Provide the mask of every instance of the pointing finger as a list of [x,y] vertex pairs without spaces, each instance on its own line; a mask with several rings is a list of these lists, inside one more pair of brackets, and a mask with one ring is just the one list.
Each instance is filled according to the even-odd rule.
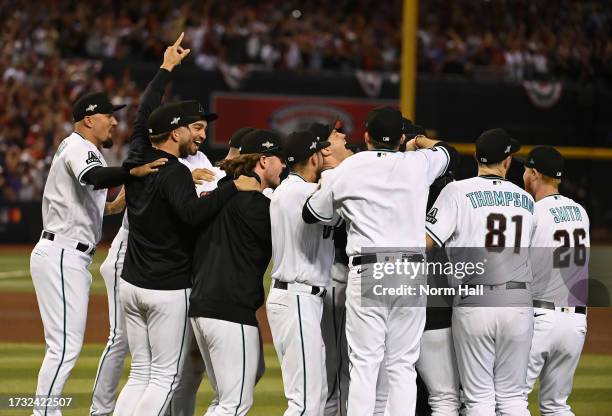
[[181,32],[180,36],[178,38],[173,45],[175,47],[179,47],[182,41],[184,36],[184,32]]

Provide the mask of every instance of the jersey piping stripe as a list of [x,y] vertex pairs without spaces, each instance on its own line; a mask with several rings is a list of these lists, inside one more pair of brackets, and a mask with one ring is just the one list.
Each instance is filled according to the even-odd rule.
[[329,217],[329,218],[321,216],[322,215],[317,214],[311,206],[310,203],[310,196],[306,202],[306,204],[310,212],[318,219],[325,222],[329,221],[334,217]]
[[241,324],[242,346],[242,374],[241,387],[239,401],[236,407],[234,415],[235,416],[237,415],[242,401],[245,376],[246,359],[245,342],[244,326],[245,325]]
[[162,415],[162,410],[164,410],[166,402],[167,402],[170,395],[173,391],[173,387],[179,372],[185,338],[188,320],[189,320],[188,315],[188,300],[187,293],[186,289],[183,289],[184,294],[185,308],[185,314],[183,332],[181,340],[181,344],[178,357],[176,371],[171,384],[170,388],[158,414],[158,416]]
[[303,409],[299,416],[303,416],[306,411],[306,407],[307,399],[306,395],[307,391],[306,365],[305,352],[303,334],[301,315],[300,300],[299,294],[295,297],[297,298],[298,316],[300,332],[301,343],[303,364],[303,393],[304,397],[303,402]]
[[[100,362],[97,372],[92,393],[92,403],[93,405],[93,397],[95,393],[98,383],[100,374],[105,360],[109,353],[112,347],[114,346],[117,333],[117,295],[118,269],[117,265],[121,256],[121,252],[123,245],[125,241],[121,241],[119,247],[115,261],[114,268],[115,272],[114,279],[113,295],[114,309],[114,314],[113,335],[110,344],[106,347]],[[95,410],[92,404],[92,408],[90,414],[92,416]]]
[[446,156],[447,160],[446,164],[442,172],[438,177],[440,177],[447,173],[447,170],[449,166],[450,160],[450,156],[447,149],[443,146],[436,146],[436,149],[439,149],[443,151]]
[[332,319],[334,331],[334,340],[336,344],[339,359],[336,368],[336,376],[334,379],[334,383],[330,389],[328,394],[327,401],[331,399],[335,392],[339,377],[339,370],[341,365],[341,361],[339,351],[339,347],[338,330],[336,320],[335,295],[335,287],[332,287],[331,305],[332,309]]
[[100,163],[95,163],[85,167],[77,177],[77,181],[84,184],[85,183],[81,181],[83,175],[93,168],[96,167],[102,167],[104,166]]
[[444,245],[444,243],[432,232],[426,225],[426,231],[429,236],[441,247],[445,246]]
[[[63,340],[62,355],[59,364],[48,392],[47,397],[50,397],[53,387],[58,375],[64,360],[66,348],[66,302],[65,297],[64,278],[63,267],[64,249],[61,250],[60,265],[60,269],[62,289],[63,315]],[[45,416],[46,416],[49,408],[45,405]]]

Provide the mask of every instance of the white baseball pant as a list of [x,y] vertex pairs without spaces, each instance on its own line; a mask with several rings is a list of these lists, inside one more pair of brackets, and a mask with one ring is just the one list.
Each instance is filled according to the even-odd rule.
[[311,294],[312,287],[305,284],[294,283],[289,285],[287,290],[271,287],[266,304],[266,309],[274,344],[281,366],[282,375],[285,395],[288,401],[288,407],[283,416],[319,416],[323,414],[327,397],[327,384],[325,364],[325,347],[321,332],[321,322],[323,310],[323,300],[321,296]]
[[204,360],[207,374],[213,388],[217,395],[206,412],[205,416],[233,416],[246,415],[253,403],[253,393],[257,375],[260,351],[259,340],[259,331],[257,327],[228,321],[201,317],[195,318],[190,318],[197,343]]
[[128,338],[132,359],[129,377],[118,398],[114,416],[140,416],[163,415],[171,400],[180,378],[185,358],[189,351],[191,341],[187,315],[189,304],[190,289],[172,290],[156,290],[141,288],[121,279],[119,292],[125,315]]
[[466,416],[493,416],[497,415],[502,416],[529,416],[526,399],[524,395],[526,374],[533,330],[533,307],[465,307],[461,306],[453,308],[452,331],[461,383],[465,396]]
[[[90,287],[92,278],[88,268],[91,263],[91,256],[74,248],[78,242],[64,238],[56,234],[54,241],[41,239],[33,249],[30,260],[30,270],[44,329],[46,348],[45,355],[38,376],[36,395],[42,398],[53,396],[61,396],[65,384],[76,362],[82,347],[86,323]],[[34,415],[56,416],[61,414],[60,408],[34,408]]]
[[[323,309],[321,325],[322,336],[325,344],[325,355],[328,390],[324,414],[326,416],[346,415],[346,403],[348,395],[349,376],[348,359],[348,350],[346,342],[345,321],[346,280],[348,272],[348,267],[341,263],[334,263],[331,270],[332,278],[332,284],[327,289],[327,293],[323,301]],[[338,281],[336,277],[342,278]]]
[[420,339],[424,330],[426,307],[403,307],[399,306],[369,307],[361,307],[361,267],[350,266],[346,304],[346,333],[349,351],[350,380],[348,402],[348,416],[371,416],[374,412],[377,400],[377,384],[380,391],[379,373],[383,365],[388,381],[388,392],[385,415],[414,415],[416,404],[416,375],[415,364],[419,357]]
[[459,391],[459,378],[454,348],[451,328],[425,330],[421,339],[420,355],[416,367],[427,388],[429,395],[428,402],[432,411],[431,416],[457,416],[460,408]]
[[562,308],[555,310],[540,308],[534,308],[534,331],[527,374],[527,395],[531,392],[538,376],[540,377],[540,386],[539,401],[540,411],[543,416],[574,416],[567,401],[572,389],[574,375],[584,343],[587,329],[586,315],[573,312],[574,308]]
[[125,317],[120,303],[119,292],[119,284],[123,266],[125,254],[127,249],[128,231],[122,225],[112,243],[106,258],[100,267],[100,271],[106,286],[109,310],[109,316],[110,334],[105,348],[100,359],[93,387],[92,402],[90,410],[90,416],[112,415],[116,401],[116,392],[122,373],[125,359],[129,354],[129,347],[125,325]]

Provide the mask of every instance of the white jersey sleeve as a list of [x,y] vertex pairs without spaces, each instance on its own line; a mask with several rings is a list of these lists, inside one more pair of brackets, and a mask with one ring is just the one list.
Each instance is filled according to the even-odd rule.
[[451,183],[444,187],[434,204],[431,208],[426,217],[426,233],[441,247],[452,236],[457,226],[459,213],[458,202],[456,199],[453,184]]
[[87,185],[82,179],[84,174],[95,167],[104,167],[102,156],[97,148],[89,142],[85,140],[79,140],[70,142],[70,151],[65,152],[64,160],[69,170],[72,174],[83,187]]
[[307,207],[312,214],[321,222],[326,223],[337,221],[338,217],[334,215],[333,186],[333,175],[322,175],[318,188],[306,202]]
[[427,169],[426,170],[427,177],[430,184],[434,182],[439,177],[446,173],[450,162],[450,157],[447,149],[442,146],[436,146],[428,149],[420,149],[416,151],[416,153],[423,156],[426,160]]

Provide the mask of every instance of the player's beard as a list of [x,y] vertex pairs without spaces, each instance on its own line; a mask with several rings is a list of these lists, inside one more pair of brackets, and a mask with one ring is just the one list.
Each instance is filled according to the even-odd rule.
[[191,146],[191,142],[187,141],[189,142],[184,142],[179,144],[179,157],[181,158],[185,158],[190,155]]
[[107,149],[112,147],[113,146],[113,142],[112,138],[107,138],[109,139],[104,140],[101,145],[103,146],[101,147]]

